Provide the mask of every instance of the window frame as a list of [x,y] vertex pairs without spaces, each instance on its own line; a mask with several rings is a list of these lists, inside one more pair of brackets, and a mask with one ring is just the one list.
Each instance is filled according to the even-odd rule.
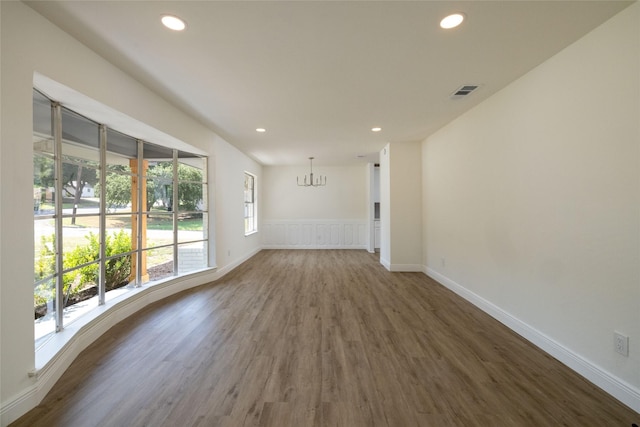
[[[257,179],[256,175],[246,171],[244,171],[244,207],[243,211],[244,227],[244,235],[247,236],[254,234],[258,232],[257,197],[256,185]],[[248,189],[247,182],[252,183]]]

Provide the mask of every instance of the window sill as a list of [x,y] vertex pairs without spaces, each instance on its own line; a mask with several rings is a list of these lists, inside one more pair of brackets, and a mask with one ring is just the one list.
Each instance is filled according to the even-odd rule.
[[153,302],[182,291],[211,281],[210,275],[218,270],[214,267],[208,267],[190,273],[175,277],[175,276],[136,288],[131,289],[109,300],[106,304],[95,307],[73,321],[62,330],[42,339],[35,351],[35,369],[28,373],[30,377],[41,377],[50,369],[57,370],[52,366],[65,359],[69,363],[87,346],[117,323]]
[[258,233],[258,230],[254,230],[256,231],[252,231],[248,233],[244,233],[246,234],[243,236],[247,237]]

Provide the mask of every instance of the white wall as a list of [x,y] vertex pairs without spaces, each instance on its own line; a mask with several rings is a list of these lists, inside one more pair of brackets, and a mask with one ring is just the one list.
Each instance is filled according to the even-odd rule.
[[385,268],[390,269],[391,265],[391,222],[391,197],[390,166],[390,144],[388,144],[379,152],[379,157],[380,161],[379,166],[380,202],[380,262]]
[[367,164],[360,165],[339,167],[319,166],[314,165],[314,176],[322,175],[327,177],[327,185],[323,187],[301,187],[296,184],[296,177],[302,178],[309,175],[309,166],[264,166],[263,187],[264,199],[261,205],[264,220],[297,219],[363,219],[367,217],[367,196],[368,192],[367,181]]
[[296,177],[302,178],[309,173],[309,166],[267,166],[263,167],[262,192],[263,196],[259,206],[263,220],[261,224],[263,243],[267,248],[353,248],[366,249],[368,242],[369,189],[367,164],[338,167],[314,165],[314,176],[322,175],[327,177],[327,185],[322,187],[301,187],[296,184]]
[[[38,380],[27,375],[35,367],[33,320],[33,244],[32,201],[32,90],[35,71],[75,90],[98,102],[184,142],[211,156],[210,166],[215,161],[215,174],[209,195],[212,213],[225,220],[229,220],[239,213],[242,222],[242,181],[240,181],[240,208],[236,196],[232,196],[225,184],[235,182],[244,169],[252,169],[255,174],[261,174],[259,166],[234,150],[212,132],[104,60],[20,2],[0,2],[2,63],[1,72],[0,195],[0,341],[0,394],[2,425],[6,424],[45,392]],[[258,238],[245,239],[243,232],[238,235],[235,221],[231,229],[218,230],[217,248],[209,247],[211,254],[218,252],[217,265],[220,269],[229,268],[260,249]],[[222,248],[232,248],[232,257],[221,257]],[[63,372],[49,372],[49,383]],[[212,278],[206,275],[197,279],[203,283]],[[72,350],[76,353],[81,350],[79,345]],[[209,226],[214,227],[213,214]],[[216,182],[220,192],[214,192]],[[64,368],[64,362],[57,367]]]
[[381,263],[391,271],[422,271],[422,201],[421,144],[417,142],[389,143],[380,154],[381,234],[382,238],[381,249]]
[[262,166],[249,158],[237,149],[220,138],[216,138],[215,151],[215,173],[216,177],[215,236],[218,266],[225,270],[234,267],[261,248],[261,232],[255,233],[248,236],[244,236],[244,172],[248,172],[256,176],[258,215],[260,217],[259,207],[262,199],[261,195],[262,183]]
[[[586,376],[640,412],[640,146],[640,4],[635,4],[423,142],[424,249],[428,273],[498,316]],[[613,332],[618,330],[630,337],[629,358],[614,353]]]
[[421,144],[417,142],[390,143],[390,189],[391,201],[390,205],[391,249],[390,259],[391,271],[422,271],[422,242],[421,238],[422,224],[422,210],[421,187],[422,180],[421,165]]

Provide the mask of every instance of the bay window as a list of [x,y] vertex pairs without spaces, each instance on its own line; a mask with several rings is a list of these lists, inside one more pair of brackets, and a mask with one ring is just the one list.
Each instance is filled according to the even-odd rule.
[[206,157],[158,145],[126,135],[68,109],[34,89],[33,102],[34,291],[35,338],[38,343],[85,313],[134,288],[207,267],[208,223]]

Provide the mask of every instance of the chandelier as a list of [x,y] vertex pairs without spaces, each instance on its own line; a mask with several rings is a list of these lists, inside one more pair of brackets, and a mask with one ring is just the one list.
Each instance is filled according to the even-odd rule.
[[296,181],[298,186],[302,186],[307,187],[311,186],[313,187],[326,186],[326,176],[320,176],[314,180],[314,176],[312,168],[312,162],[315,157],[309,157],[310,163],[310,172],[308,181],[307,179],[307,175],[304,176],[303,183],[300,183],[298,177],[296,177]]

